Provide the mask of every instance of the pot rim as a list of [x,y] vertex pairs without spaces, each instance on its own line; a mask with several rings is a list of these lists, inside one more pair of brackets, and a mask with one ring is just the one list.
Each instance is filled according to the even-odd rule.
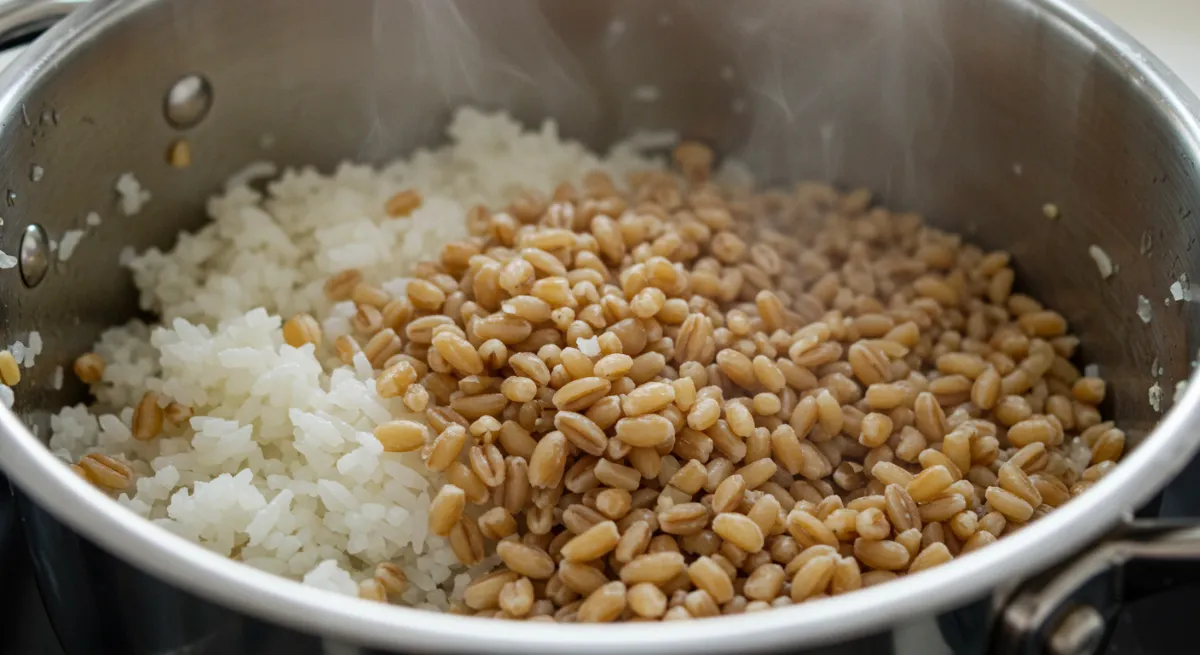
[[[1007,588],[1080,550],[1148,500],[1190,460],[1200,441],[1200,384],[1190,384],[1185,394],[1144,441],[1090,491],[1024,529],[966,557],[901,580],[804,605],[696,621],[599,626],[522,622],[498,623],[477,618],[398,607],[337,595],[235,562],[161,528],[122,507],[71,472],[11,411],[0,407],[0,463],[9,477],[41,506],[75,530],[122,559],[207,600],[294,629],[372,647],[427,651],[558,653],[568,648],[577,653],[648,652],[741,652],[785,646],[820,646],[852,636],[878,633],[902,621],[927,616],[989,596],[996,588]],[[1158,59],[1120,29],[1078,0],[1036,0],[1031,8],[1061,22],[1125,69],[1127,76],[1166,113],[1192,161],[1200,161],[1200,103],[1190,90]],[[96,2],[74,13],[52,31],[54,37],[37,40],[0,77],[0,116],[14,116],[24,95],[89,39],[156,0],[134,0],[127,2]]]

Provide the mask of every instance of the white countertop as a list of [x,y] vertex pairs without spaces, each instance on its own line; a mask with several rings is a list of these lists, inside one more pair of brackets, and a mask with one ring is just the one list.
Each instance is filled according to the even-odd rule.
[[[1200,96],[1200,0],[1080,0],[1098,9],[1140,41],[1158,56]],[[0,52],[0,68],[4,67],[18,55],[21,48]]]
[[1137,39],[1161,59],[1200,96],[1200,3],[1196,0],[1085,0],[1099,10]]

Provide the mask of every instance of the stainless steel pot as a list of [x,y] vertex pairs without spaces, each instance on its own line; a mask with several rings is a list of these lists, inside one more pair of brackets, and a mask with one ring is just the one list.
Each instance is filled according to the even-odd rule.
[[[0,272],[5,344],[39,330],[48,347],[19,386],[15,412],[0,411],[0,463],[33,502],[23,508],[40,576],[60,624],[87,630],[72,649],[117,645],[132,652],[261,652],[304,633],[383,649],[488,652],[727,652],[824,646],[890,630],[909,621],[973,604],[986,622],[994,598],[1008,597],[1021,581],[1060,563],[1134,513],[1189,460],[1200,440],[1200,388],[1190,389],[1164,417],[1146,399],[1153,382],[1170,393],[1188,374],[1198,335],[1193,304],[1162,302],[1181,273],[1200,280],[1200,260],[1189,254],[1200,232],[1200,135],[1195,98],[1154,58],[1105,20],[1068,0],[919,0],[885,3],[863,0],[505,2],[370,0],[133,0],[90,4],[57,26],[0,77],[0,176],[7,188],[0,247],[21,257],[21,268]],[[401,609],[337,597],[239,565],[166,533],[121,508],[74,476],[42,447],[49,412],[84,395],[76,382],[53,389],[53,371],[89,346],[101,329],[137,311],[131,281],[116,263],[122,247],[169,246],[178,232],[201,224],[203,198],[239,167],[256,159],[328,167],[345,157],[376,161],[436,142],[450,109],[464,103],[508,109],[526,122],[557,116],[565,134],[599,147],[637,128],[673,127],[746,161],[767,182],[813,177],[875,188],[890,206],[911,207],[976,242],[1013,251],[1025,288],[1065,313],[1083,337],[1083,352],[1112,380],[1110,408],[1137,446],[1117,469],[1087,494],[998,544],[929,572],[853,594],[765,613],[682,623],[599,626],[502,623]],[[1024,612],[1006,615],[996,643],[1032,651],[1096,635],[1095,615],[1072,613],[1061,592],[1050,605],[1025,595]],[[55,239],[94,209],[106,218],[67,264],[53,264],[35,225]],[[118,216],[112,184],[130,170],[154,193],[152,202],[135,219]],[[179,136],[189,139],[195,162],[184,172],[167,166],[163,152]],[[1103,280],[1087,250],[1094,243],[1120,270]],[[1149,298],[1154,318],[1148,325],[1136,317],[1139,295]],[[963,643],[975,647],[988,626],[966,626]],[[194,74],[192,93],[168,94],[174,83]],[[1044,202],[1056,204],[1063,216],[1052,222],[1041,213]],[[24,23],[9,15],[1,26],[10,33]]]

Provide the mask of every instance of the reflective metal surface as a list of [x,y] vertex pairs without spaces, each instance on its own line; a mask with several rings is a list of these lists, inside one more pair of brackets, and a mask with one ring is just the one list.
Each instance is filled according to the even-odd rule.
[[1054,572],[1029,581],[1007,602],[996,627],[994,648],[1001,653],[1082,655],[1098,652],[1116,625],[1115,619],[1125,606],[1183,586],[1200,584],[1200,530],[1194,519],[1174,520],[1134,521],[1113,537]]
[[43,228],[35,223],[27,226],[24,231],[18,251],[18,263],[22,281],[30,288],[35,287],[44,279],[49,270],[51,254],[47,236]]
[[[1056,563],[1093,540],[1152,496],[1190,458],[1200,438],[1200,388],[1194,388],[1114,473],[1081,498],[990,548],[920,575],[846,596],[766,613],[667,625],[567,626],[498,623],[387,607],[328,594],[238,565],[174,537],[116,506],[53,460],[26,426],[46,434],[47,411],[83,397],[77,382],[52,389],[53,370],[87,348],[102,328],[136,313],[135,294],[116,261],[122,247],[170,246],[179,230],[201,224],[203,197],[250,160],[329,167],[345,157],[379,161],[437,141],[451,109],[465,103],[508,109],[527,123],[556,116],[564,133],[598,147],[639,128],[673,128],[710,141],[772,183],[812,177],[875,188],[889,205],[911,208],[985,246],[1012,250],[1024,288],[1065,312],[1083,339],[1083,352],[1110,379],[1110,409],[1136,443],[1161,419],[1147,401],[1147,389],[1157,380],[1167,399],[1195,356],[1197,306],[1162,302],[1181,273],[1200,280],[1200,259],[1189,254],[1200,234],[1200,133],[1193,99],[1157,62],[1106,22],[1064,0],[971,2],[959,0],[825,0],[509,2],[370,0],[134,0],[98,3],[71,17],[0,77],[0,174],[17,199],[4,208],[0,247],[11,253],[24,226],[40,222],[55,240],[96,210],[106,219],[65,266],[56,266],[35,290],[11,282],[0,286],[0,335],[8,344],[38,329],[49,346],[19,387],[16,414],[0,411],[0,462],[16,484],[58,519],[134,567],[119,564],[37,510],[27,510],[51,603],[69,618],[71,604],[129,598],[141,629],[161,616],[175,617],[187,652],[225,652],[219,625],[268,625],[229,610],[340,642],[419,651],[725,652],[823,646],[976,601]],[[207,77],[215,99],[203,122],[185,131],[194,161],[184,172],[167,166],[162,153],[181,133],[163,116],[163,92],[189,72]],[[133,171],[154,197],[136,218],[119,216],[112,184],[125,171]],[[1087,250],[1093,243],[1108,253],[1120,272],[1102,281]],[[1152,299],[1153,321],[1146,325],[1134,315],[1139,295]],[[146,636],[130,650],[155,653],[161,644]],[[1051,222],[1040,211],[1045,202],[1058,205],[1062,217]],[[987,631],[963,618],[964,635]],[[30,180],[31,163],[44,167],[43,180]],[[99,638],[117,638],[106,623]]]

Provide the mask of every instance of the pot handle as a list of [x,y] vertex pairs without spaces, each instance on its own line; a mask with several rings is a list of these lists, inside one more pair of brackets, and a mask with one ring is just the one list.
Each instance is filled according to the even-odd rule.
[[48,29],[75,9],[87,3],[89,0],[13,0],[0,3],[0,49],[6,49],[29,41]]
[[1184,584],[1200,583],[1200,527],[1193,521],[1149,519],[1132,521],[1117,534],[1063,567],[1036,578],[1017,589],[998,610],[990,652],[999,655],[1091,655],[1102,652],[1123,604],[1132,602]]

